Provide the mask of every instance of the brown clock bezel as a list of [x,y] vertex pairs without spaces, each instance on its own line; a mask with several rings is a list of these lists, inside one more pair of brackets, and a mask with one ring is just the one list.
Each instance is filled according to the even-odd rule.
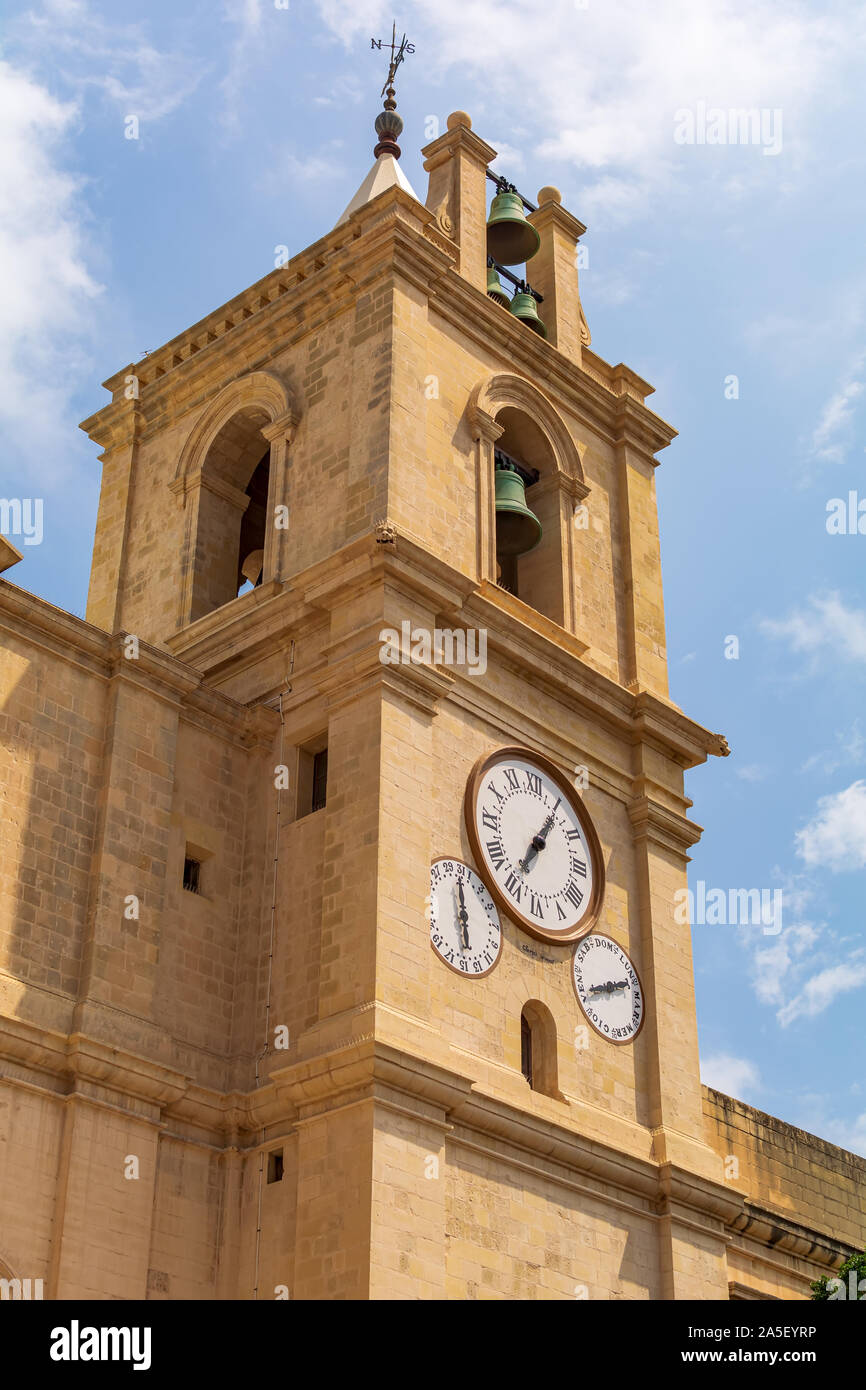
[[[551,945],[571,945],[590,933],[598,919],[604,897],[605,883],[604,863],[600,841],[589,813],[576,791],[559,768],[548,758],[522,746],[508,745],[481,756],[474,765],[469,775],[464,796],[464,817],[469,841],[479,874],[500,912],[533,937]],[[578,926],[565,933],[550,932],[525,917],[505,895],[488,869],[475,823],[475,807],[479,785],[493,765],[508,758],[518,758],[538,767],[558,788],[571,805],[586,837],[593,868],[593,888],[586,913]]]
[[647,998],[642,979],[629,953],[624,946],[613,937],[605,933],[596,933],[595,940],[611,940],[626,957],[638,980],[643,1004],[642,1018],[639,1027],[631,1037],[622,1039],[615,1039],[606,1034],[595,1025],[589,1017],[580,998],[574,977],[574,956],[581,942],[576,942],[570,968],[571,981],[575,996],[582,1014],[590,1028],[605,1041],[616,1046],[627,1046],[633,1044],[639,1036],[646,1021],[647,1011]]
[[[487,977],[496,967],[502,955],[504,934],[502,923],[499,919],[499,928],[500,932],[499,947],[494,961],[485,971],[468,973],[450,964],[441,954],[434,945],[428,931],[429,945],[435,956],[443,965],[464,980],[479,980]],[[482,884],[489,893],[489,887],[480,872],[457,855],[439,855],[430,861],[430,870],[437,863],[445,861],[460,864],[481,881]],[[499,918],[499,906],[492,894],[490,895]],[[428,922],[428,926],[432,928],[432,922]]]

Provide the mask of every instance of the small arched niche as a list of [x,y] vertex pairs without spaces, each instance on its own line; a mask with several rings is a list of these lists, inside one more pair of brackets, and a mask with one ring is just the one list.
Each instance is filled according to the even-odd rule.
[[539,1000],[530,1000],[523,1007],[521,1015],[521,1070],[532,1090],[562,1100],[558,1085],[557,1035],[555,1021],[549,1008]]
[[195,621],[262,581],[270,480],[270,444],[261,431],[271,420],[261,408],[249,407],[240,409],[223,425],[209,446],[202,465],[195,547],[190,621]]

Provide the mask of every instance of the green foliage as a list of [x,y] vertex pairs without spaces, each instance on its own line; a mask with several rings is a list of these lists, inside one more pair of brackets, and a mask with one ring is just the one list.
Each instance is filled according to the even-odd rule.
[[[866,1250],[862,1253],[850,1256],[842,1265],[837,1274],[829,1278],[826,1275],[811,1283],[812,1301],[846,1300],[850,1298],[850,1288],[849,1275],[854,1271],[857,1291],[854,1296],[858,1301],[866,1301]],[[840,1289],[837,1283],[830,1285],[833,1280],[842,1280],[844,1287]],[[864,1286],[860,1292],[861,1281]]]

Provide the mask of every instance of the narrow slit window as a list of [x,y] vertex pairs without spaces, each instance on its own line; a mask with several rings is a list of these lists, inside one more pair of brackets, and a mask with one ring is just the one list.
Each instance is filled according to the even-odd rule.
[[194,858],[187,856],[184,861],[183,882],[183,888],[187,891],[198,894],[201,892],[201,862]]
[[283,1149],[272,1151],[268,1154],[268,1165],[267,1180],[268,1184],[282,1181],[284,1169]]
[[532,1030],[531,1025],[524,1012],[521,1016],[521,1068],[523,1076],[531,1087],[533,1083]]
[[325,748],[315,754],[313,759],[312,784],[311,811],[314,812],[325,807],[326,803],[328,756],[328,750]]

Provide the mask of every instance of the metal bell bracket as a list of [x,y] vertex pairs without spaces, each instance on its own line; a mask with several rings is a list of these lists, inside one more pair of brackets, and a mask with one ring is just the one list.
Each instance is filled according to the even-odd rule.
[[505,192],[515,193],[520,198],[524,208],[532,212],[537,211],[537,206],[525,198],[516,187],[516,186],[503,177],[494,174],[487,168],[486,173],[487,179],[495,184],[497,188],[497,194]]
[[543,296],[532,288],[527,282],[516,277],[505,267],[496,262],[493,257],[487,256],[487,267],[495,269],[500,277],[504,277],[514,286],[517,291],[531,295],[537,303],[544,303]]

